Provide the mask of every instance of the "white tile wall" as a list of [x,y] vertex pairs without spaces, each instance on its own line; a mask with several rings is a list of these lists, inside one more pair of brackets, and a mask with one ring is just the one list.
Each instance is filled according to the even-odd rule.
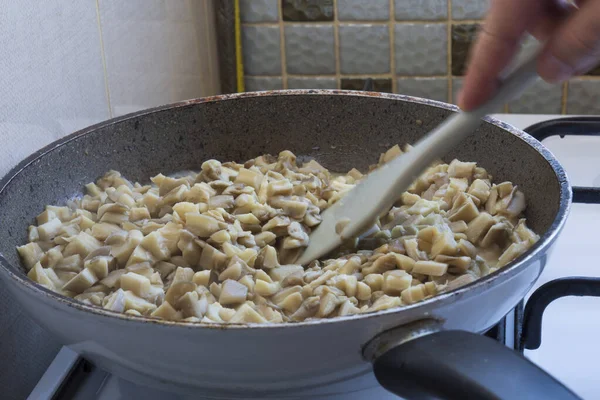
[[[0,177],[28,154],[67,134],[114,116],[165,103],[218,93],[219,87],[212,8],[214,0],[0,0],[0,147],[6,155],[0,158]],[[24,399],[35,384],[58,348],[55,340],[13,308],[0,307],[0,396],[3,400]],[[11,300],[0,282],[0,304],[9,304]]]
[[49,1],[29,0],[0,1],[0,88],[0,145],[14,147],[9,160],[0,160],[0,176],[5,174],[11,166],[35,150],[64,135],[105,119],[149,107],[190,98],[218,93],[218,71],[212,21],[212,0],[53,0]]

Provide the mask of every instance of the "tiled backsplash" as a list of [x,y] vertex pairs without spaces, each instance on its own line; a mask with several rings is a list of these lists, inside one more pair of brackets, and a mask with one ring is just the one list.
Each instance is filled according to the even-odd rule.
[[[373,78],[375,90],[400,93],[450,102],[454,102],[463,80],[469,49],[475,38],[488,6],[488,0],[240,0],[244,73],[246,91],[291,88],[333,88],[362,90],[366,78]],[[600,67],[585,76],[578,77],[560,86],[539,82],[520,98],[497,111],[520,113],[539,113],[600,114]]]

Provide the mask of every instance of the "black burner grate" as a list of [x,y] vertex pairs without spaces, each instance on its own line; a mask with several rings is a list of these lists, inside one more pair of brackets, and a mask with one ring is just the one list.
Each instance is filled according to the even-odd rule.
[[[569,296],[589,296],[600,297],[600,278],[580,277],[571,277],[553,280],[543,285],[534,292],[528,300],[525,307],[522,301],[515,313],[515,323],[514,338],[515,348],[521,352],[525,349],[533,350],[540,347],[542,335],[542,318],[546,307],[553,301],[559,298]],[[600,136],[600,118],[592,117],[573,117],[546,121],[536,124],[524,130],[540,141],[552,136],[559,136],[563,138],[567,136]],[[600,204],[600,188],[594,187],[579,187],[573,186],[573,203]]]

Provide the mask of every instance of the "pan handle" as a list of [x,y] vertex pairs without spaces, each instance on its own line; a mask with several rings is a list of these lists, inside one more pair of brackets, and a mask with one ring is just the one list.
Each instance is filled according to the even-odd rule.
[[372,362],[376,378],[385,389],[403,398],[410,399],[441,399],[456,400],[469,398],[486,400],[534,398],[560,400],[574,400],[580,398],[547,373],[516,352],[490,338],[474,333],[456,330],[442,331],[438,322],[430,320],[423,320],[384,332],[368,343],[364,350],[364,356]]

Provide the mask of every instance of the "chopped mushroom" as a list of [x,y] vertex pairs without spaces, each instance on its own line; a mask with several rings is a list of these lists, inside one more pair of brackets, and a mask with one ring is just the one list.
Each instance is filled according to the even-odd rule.
[[243,303],[246,299],[248,291],[248,288],[242,284],[236,281],[228,279],[223,282],[220,293],[219,299],[219,303],[223,305],[229,305]]
[[[95,183],[86,184],[86,194],[63,207],[47,206],[28,230],[28,243],[17,248],[29,278],[50,289],[89,305],[132,315],[195,323],[280,323],[374,312],[413,303],[463,285],[500,268],[527,251],[539,238],[521,217],[526,205],[525,195],[510,182],[494,184],[488,172],[470,161],[434,162],[393,205],[360,238],[347,238],[333,258],[315,261],[305,268],[294,262],[310,241],[310,233],[322,222],[321,212],[344,197],[365,175],[354,168],[346,174],[333,174],[313,159],[301,164],[290,151],[282,151],[278,156],[263,155],[243,163],[206,160],[198,173],[190,172],[173,177],[160,174],[152,178],[152,185],[133,184],[113,170]],[[382,155],[375,169],[410,150],[394,146]],[[342,221],[336,228],[340,234],[348,221]]]

